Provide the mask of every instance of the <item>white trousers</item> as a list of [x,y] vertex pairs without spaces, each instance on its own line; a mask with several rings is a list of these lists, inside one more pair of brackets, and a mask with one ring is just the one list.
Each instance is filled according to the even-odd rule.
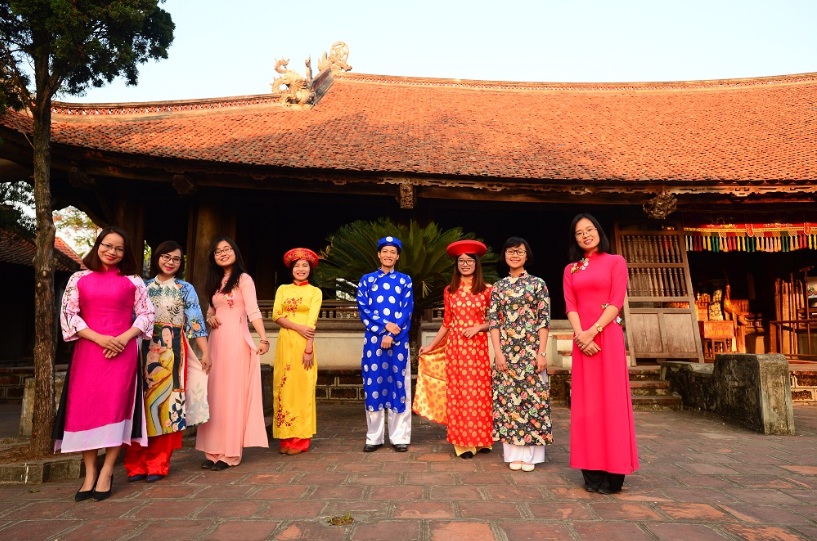
[[409,444],[411,439],[411,419],[412,413],[411,402],[411,368],[409,362],[406,367],[406,375],[404,383],[406,391],[406,407],[403,413],[397,413],[393,409],[374,411],[366,411],[367,421],[367,428],[366,443],[374,445],[384,444],[386,417],[388,417],[389,440],[391,444]]
[[529,445],[523,446],[503,443],[503,457],[505,462],[512,462],[519,461],[530,464],[536,464],[545,462],[545,446],[535,446]]

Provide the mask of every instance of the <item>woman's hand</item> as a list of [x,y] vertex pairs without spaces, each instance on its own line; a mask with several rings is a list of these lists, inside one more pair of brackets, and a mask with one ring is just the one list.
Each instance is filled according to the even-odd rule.
[[96,343],[103,349],[105,358],[110,359],[115,357],[123,351],[127,343],[127,340],[121,338],[122,335],[116,337],[107,335],[100,335]]
[[470,339],[477,335],[480,331],[480,326],[472,326],[474,327],[470,327],[463,330],[462,333],[464,337]]
[[210,370],[212,365],[211,360],[209,356],[209,353],[205,354],[202,355],[201,362],[202,368],[205,374],[209,375]]
[[263,355],[267,353],[268,352],[270,348],[270,344],[265,340],[260,342],[258,348],[259,355]]
[[216,315],[212,314],[214,315],[208,315],[207,320],[207,324],[213,329],[217,329],[220,325],[221,324],[219,319]]
[[494,363],[497,370],[501,372],[505,372],[509,369],[504,354],[498,352],[495,356]]
[[574,339],[579,349],[584,355],[591,356],[602,350],[594,340],[595,337],[594,330],[584,330],[575,337]]
[[418,354],[421,355],[422,355],[432,350],[431,346],[423,346],[418,349]]
[[310,370],[314,363],[314,352],[307,353],[306,350],[303,354],[303,358],[302,361],[303,365],[306,370]]
[[546,357],[537,354],[536,359],[536,373],[541,373],[547,370],[547,361]]
[[308,340],[314,339],[315,335],[315,329],[305,325],[297,325],[295,329],[302,337]]

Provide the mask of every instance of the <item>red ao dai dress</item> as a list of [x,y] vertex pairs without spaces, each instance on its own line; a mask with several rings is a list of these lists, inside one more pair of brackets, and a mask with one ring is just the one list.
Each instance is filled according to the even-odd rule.
[[[636,471],[639,465],[625,345],[622,327],[617,322],[611,322],[594,339],[602,351],[587,357],[573,343],[571,376],[572,382],[571,404],[570,467],[626,475]],[[621,309],[625,299],[628,275],[625,261],[621,256],[607,253],[595,254],[579,262],[570,264],[565,268],[563,278],[566,312],[577,312],[583,328],[587,328],[598,320],[608,303]]]
[[487,332],[481,332],[469,339],[463,335],[464,329],[484,324],[491,297],[491,286],[477,294],[471,292],[472,280],[463,279],[458,290],[450,294],[447,287],[444,292],[444,318],[443,325],[449,329],[446,345],[446,365],[447,441],[455,446],[458,455],[468,451],[475,453],[481,448],[491,448],[493,442],[492,393],[492,375],[489,354]]

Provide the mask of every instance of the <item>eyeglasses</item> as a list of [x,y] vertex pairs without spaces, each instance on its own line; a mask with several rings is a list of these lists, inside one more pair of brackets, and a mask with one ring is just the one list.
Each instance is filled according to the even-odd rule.
[[171,256],[168,254],[162,254],[160,257],[164,262],[176,264],[180,264],[182,260],[182,258],[177,256]]
[[122,255],[126,252],[125,251],[124,247],[114,246],[110,244],[106,243],[101,243],[100,246],[102,248],[106,251],[111,251],[118,255]]
[[589,236],[598,231],[595,227],[591,227],[586,229],[582,231],[576,231],[575,236],[577,238],[582,238],[585,236]]
[[234,251],[231,247],[223,247],[225,248],[215,250],[212,254],[217,257],[223,254],[228,254]]
[[505,252],[506,255],[514,255],[519,256],[526,255],[526,250],[518,249],[507,249]]
[[475,260],[473,259],[459,259],[458,258],[457,263],[464,266],[471,266],[475,264]]

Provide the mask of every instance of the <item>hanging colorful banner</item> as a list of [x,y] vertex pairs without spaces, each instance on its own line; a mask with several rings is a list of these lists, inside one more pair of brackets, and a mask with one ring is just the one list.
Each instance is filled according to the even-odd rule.
[[817,250],[817,223],[806,222],[799,224],[717,224],[684,228],[687,251],[700,251],[723,252],[737,251],[750,252],[787,252],[803,249]]

